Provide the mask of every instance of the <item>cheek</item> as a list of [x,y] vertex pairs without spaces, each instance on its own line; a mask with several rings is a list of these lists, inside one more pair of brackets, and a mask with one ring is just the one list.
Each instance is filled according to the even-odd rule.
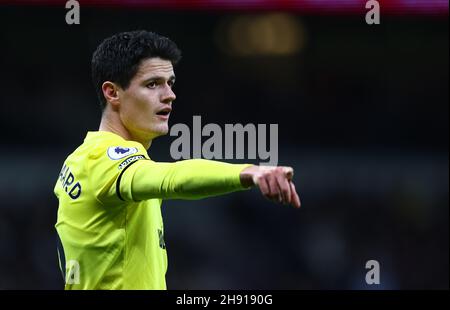
[[153,96],[147,92],[142,91],[140,92],[136,92],[133,97],[129,98],[130,99],[127,103],[127,107],[128,113],[133,115],[137,118],[147,117],[153,112],[155,104],[153,104],[154,100]]
[[145,111],[151,112],[156,108],[157,104],[157,96],[156,92],[152,92],[151,90],[145,90],[139,93],[138,93],[136,98],[136,102],[138,105],[140,110]]
[[122,119],[128,128],[133,128],[136,130],[142,130],[153,126],[156,109],[158,105],[155,102],[156,95],[147,91],[143,91],[141,92],[135,92],[132,96],[128,97],[124,108]]

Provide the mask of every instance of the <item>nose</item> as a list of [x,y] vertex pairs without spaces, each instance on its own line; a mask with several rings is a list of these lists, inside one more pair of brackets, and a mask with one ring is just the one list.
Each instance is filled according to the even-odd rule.
[[162,95],[161,101],[165,103],[170,103],[176,99],[176,95],[175,94],[170,86],[166,84],[164,91]]

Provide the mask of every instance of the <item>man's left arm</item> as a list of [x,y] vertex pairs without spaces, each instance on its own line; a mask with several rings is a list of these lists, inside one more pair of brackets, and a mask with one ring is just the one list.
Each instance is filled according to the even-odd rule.
[[171,163],[160,163],[152,161],[141,161],[132,166],[122,177],[121,184],[117,187],[120,191],[121,196],[128,200],[136,201],[154,198],[171,199],[198,199],[215,196],[249,188],[257,185],[266,198],[285,204],[292,204],[296,207],[300,207],[300,202],[292,181],[293,169],[289,167],[273,167],[257,166],[246,164],[232,164],[216,161],[200,159],[192,159]]

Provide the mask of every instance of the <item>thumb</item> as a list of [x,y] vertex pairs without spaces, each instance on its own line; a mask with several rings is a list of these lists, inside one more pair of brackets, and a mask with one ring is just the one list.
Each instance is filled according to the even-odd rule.
[[290,180],[293,178],[294,172],[293,168],[291,167],[283,167],[284,173],[287,179]]

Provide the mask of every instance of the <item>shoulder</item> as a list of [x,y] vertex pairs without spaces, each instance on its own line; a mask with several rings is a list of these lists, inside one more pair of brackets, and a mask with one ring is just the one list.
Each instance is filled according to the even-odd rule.
[[99,181],[105,179],[114,179],[120,175],[130,166],[136,163],[137,161],[149,159],[146,149],[139,143],[134,141],[128,141],[121,138],[113,138],[111,139],[106,139],[102,141],[98,141],[90,150],[88,164],[87,168],[93,178]]
[[90,159],[101,159],[114,162],[122,160],[130,156],[137,154],[148,156],[147,152],[143,146],[139,143],[134,141],[129,141],[125,140],[119,136],[111,133],[104,133],[96,132],[95,136],[89,139],[86,139],[85,142]]
[[146,149],[138,142],[125,140],[119,136],[108,132],[89,132],[86,137],[83,143],[67,158],[66,162],[84,171],[91,176],[95,174],[99,177],[107,177],[110,173],[119,171],[132,162],[142,159],[149,159]]

